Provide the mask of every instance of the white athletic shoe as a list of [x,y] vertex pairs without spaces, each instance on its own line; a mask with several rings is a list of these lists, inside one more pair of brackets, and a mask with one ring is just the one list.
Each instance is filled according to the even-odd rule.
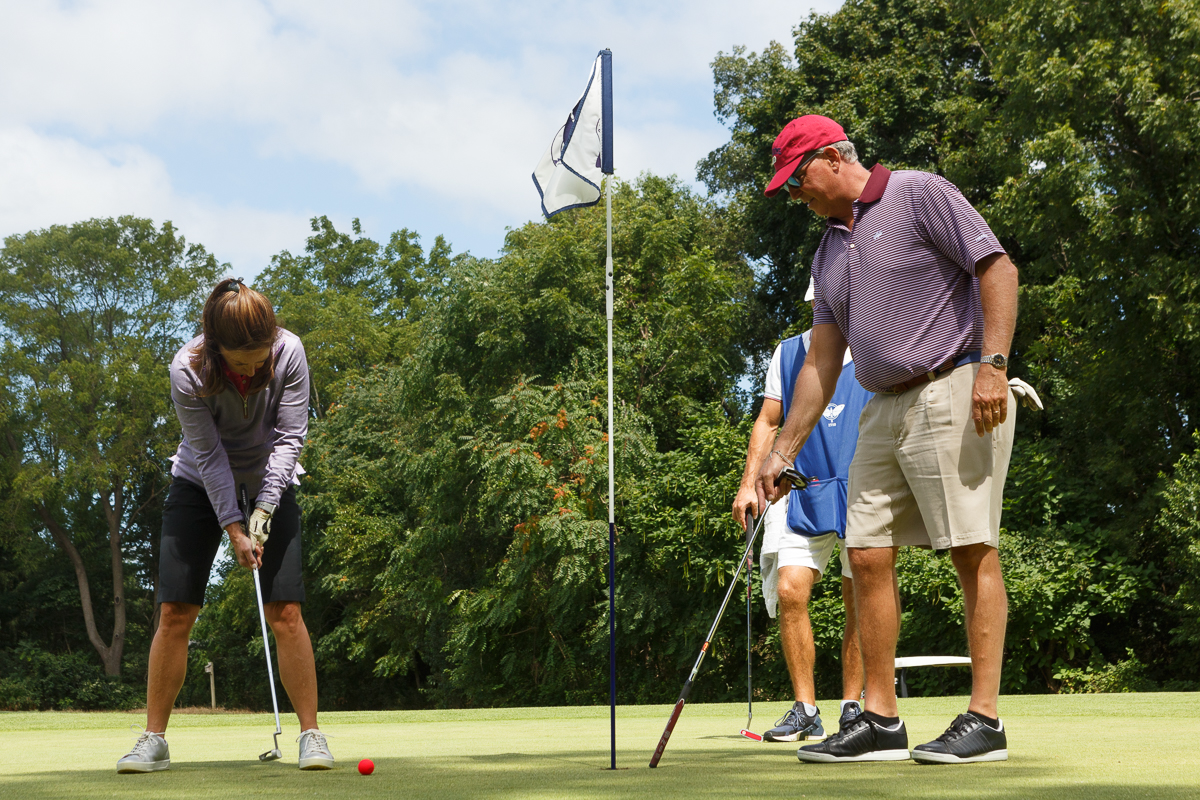
[[158,734],[143,730],[139,736],[131,751],[117,762],[117,773],[143,773],[170,769],[169,747],[164,737]]
[[304,770],[318,770],[331,769],[335,763],[329,748],[325,734],[314,728],[303,731],[297,739],[299,743],[299,769]]

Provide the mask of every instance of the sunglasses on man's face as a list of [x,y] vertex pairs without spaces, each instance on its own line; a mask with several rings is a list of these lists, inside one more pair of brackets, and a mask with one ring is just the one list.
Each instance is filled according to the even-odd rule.
[[806,177],[807,168],[817,157],[821,151],[817,151],[812,154],[803,160],[794,173],[785,181],[785,186],[799,189],[803,187]]

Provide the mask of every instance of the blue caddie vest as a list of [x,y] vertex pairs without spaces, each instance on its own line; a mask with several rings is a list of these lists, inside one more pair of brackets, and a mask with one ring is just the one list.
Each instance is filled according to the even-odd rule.
[[[856,379],[854,365],[852,361],[843,367],[832,399],[796,459],[796,467],[801,474],[817,477],[817,481],[804,491],[794,490],[789,497],[787,526],[794,532],[808,537],[834,532],[842,539],[846,535],[847,481],[849,467],[856,448],[860,413],[873,395],[862,387]],[[780,359],[783,414],[786,418],[798,376],[807,354],[802,335],[785,339],[780,345]]]

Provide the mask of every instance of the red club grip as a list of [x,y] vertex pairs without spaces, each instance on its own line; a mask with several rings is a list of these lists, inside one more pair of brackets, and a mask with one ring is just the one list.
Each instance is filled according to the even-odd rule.
[[682,696],[676,704],[649,764],[650,768],[655,768],[658,764],[661,758],[676,724],[680,716],[686,701]]

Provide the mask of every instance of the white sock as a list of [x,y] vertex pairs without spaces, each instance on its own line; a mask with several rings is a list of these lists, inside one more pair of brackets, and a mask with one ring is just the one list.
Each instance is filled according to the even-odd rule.
[[811,705],[805,702],[801,701],[801,704],[806,714],[810,716],[814,716],[818,713],[818,709],[815,705]]
[[[853,703],[857,705],[859,701],[855,700],[842,700],[840,704],[839,714],[844,713],[846,708],[847,704]],[[861,711],[861,705],[860,708]]]

